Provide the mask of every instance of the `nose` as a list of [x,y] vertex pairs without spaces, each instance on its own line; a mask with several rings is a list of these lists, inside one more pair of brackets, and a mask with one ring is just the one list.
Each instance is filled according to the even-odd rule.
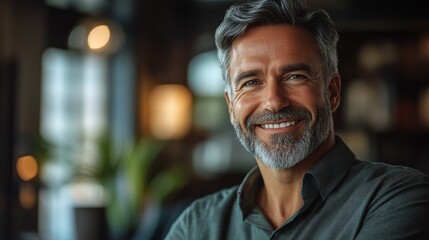
[[265,86],[264,97],[263,95],[264,101],[263,105],[265,110],[273,112],[277,112],[286,107],[290,105],[290,99],[288,98],[287,89],[278,81],[271,81]]

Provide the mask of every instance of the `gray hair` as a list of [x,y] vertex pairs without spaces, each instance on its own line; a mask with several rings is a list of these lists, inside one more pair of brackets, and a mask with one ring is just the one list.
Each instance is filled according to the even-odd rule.
[[234,40],[243,35],[248,28],[266,25],[281,24],[287,24],[304,27],[311,32],[314,37],[322,59],[322,65],[324,69],[324,75],[325,79],[329,79],[334,74],[338,72],[338,63],[337,50],[338,34],[332,21],[326,11],[322,9],[311,9],[306,4],[299,0],[261,0],[263,1],[247,2],[231,6],[226,12],[223,20],[217,29],[215,35],[216,46],[218,51],[218,57],[228,92],[231,95],[231,84],[229,78],[229,64],[232,44]]

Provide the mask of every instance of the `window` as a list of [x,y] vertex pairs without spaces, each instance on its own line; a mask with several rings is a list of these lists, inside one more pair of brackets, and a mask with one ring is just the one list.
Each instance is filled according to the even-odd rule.
[[52,48],[45,51],[42,61],[42,70],[41,135],[54,146],[52,158],[42,170],[41,175],[41,180],[46,188],[40,190],[40,233],[43,238],[52,239],[74,239],[73,208],[73,194],[69,189],[69,181],[73,175],[73,168],[78,164],[85,164],[91,161],[96,139],[106,126],[107,122],[107,111],[106,107],[107,97],[107,61],[102,55],[88,54],[80,54],[70,51]]

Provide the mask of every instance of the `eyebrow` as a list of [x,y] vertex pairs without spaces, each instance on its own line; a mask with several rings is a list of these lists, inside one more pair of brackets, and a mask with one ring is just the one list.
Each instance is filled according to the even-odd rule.
[[244,79],[250,77],[256,76],[260,74],[261,72],[261,71],[256,69],[254,70],[250,70],[238,73],[237,76],[234,77],[233,81],[234,83],[238,83],[242,81]]
[[312,74],[315,72],[313,68],[309,65],[304,63],[297,63],[299,64],[294,64],[282,66],[280,69],[280,72],[283,74],[290,72],[297,71],[304,71],[309,73]]
[[[310,65],[303,63],[297,63],[299,64],[295,64],[285,65],[280,68],[280,73],[283,74],[290,72],[297,71],[305,71],[311,74],[315,73],[314,72],[314,70]],[[238,73],[233,79],[233,82],[237,84],[244,79],[250,77],[256,76],[260,74],[261,74],[261,70],[255,69],[254,70],[250,70]]]

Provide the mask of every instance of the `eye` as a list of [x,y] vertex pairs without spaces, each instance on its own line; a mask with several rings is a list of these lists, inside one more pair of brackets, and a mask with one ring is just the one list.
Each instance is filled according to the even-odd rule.
[[285,81],[289,83],[302,83],[308,80],[309,79],[306,75],[300,74],[289,74],[291,75],[287,75],[284,79],[284,81]]
[[259,84],[260,82],[257,80],[252,79],[252,80],[243,81],[243,83],[238,87],[241,89],[246,88],[250,88],[255,86]]
[[258,84],[259,83],[255,80],[250,80],[245,82],[244,82],[243,86],[250,86]]

